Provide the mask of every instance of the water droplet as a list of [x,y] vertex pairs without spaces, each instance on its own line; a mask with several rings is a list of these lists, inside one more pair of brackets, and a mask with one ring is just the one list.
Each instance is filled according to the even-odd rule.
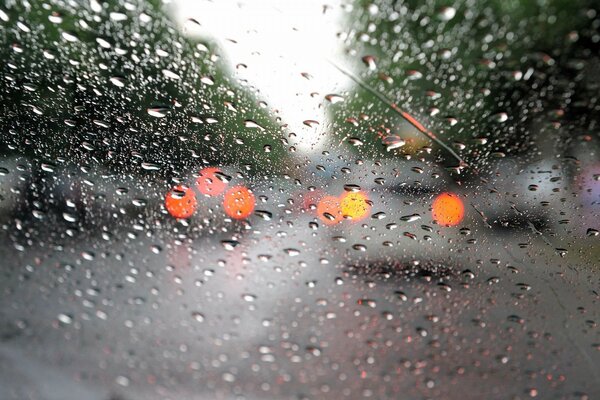
[[375,70],[376,68],[376,59],[375,57],[370,55],[365,55],[367,56],[362,57],[362,60],[365,65],[371,70]]
[[134,198],[136,199],[132,199],[131,203],[137,207],[143,207],[147,205],[147,200],[140,198]]
[[205,84],[211,86],[215,84],[214,79],[210,76],[204,76],[200,78],[200,81]]
[[43,171],[53,173],[55,170],[55,166],[51,164],[46,163],[42,163],[41,166],[41,168]]
[[143,169],[147,171],[156,171],[161,169],[161,166],[157,164],[148,162],[142,162],[141,166],[142,168]]
[[68,222],[76,222],[77,220],[77,216],[74,214],[66,212],[64,212],[63,215],[63,219]]
[[290,256],[295,257],[293,256],[298,256],[300,253],[300,251],[296,249],[292,248],[286,248],[285,250],[284,248],[284,252]]
[[170,110],[168,107],[158,106],[156,107],[152,107],[147,109],[147,113],[152,116],[158,118],[163,118],[167,115]]
[[494,120],[501,123],[506,122],[508,119],[508,114],[505,112],[501,112],[494,115]]
[[361,188],[359,185],[355,184],[348,184],[344,185],[344,190],[348,192],[360,192]]
[[77,36],[75,34],[68,32],[62,32],[61,35],[66,41],[71,42],[76,42],[79,40]]
[[112,84],[117,87],[121,88],[125,86],[126,80],[124,77],[118,76],[114,76],[109,79]]
[[60,322],[67,325],[72,323],[72,317],[66,314],[62,313],[57,315],[57,317]]
[[265,131],[265,128],[260,125],[256,122],[252,120],[245,120],[244,122],[244,126],[247,128],[259,129],[261,131]]
[[109,17],[112,20],[116,22],[124,21],[127,20],[127,15],[123,13],[119,12],[110,12]]
[[366,306],[372,308],[376,308],[377,304],[375,300],[371,299],[361,299],[357,300],[357,302],[358,305]]
[[367,251],[367,246],[366,246],[362,244],[354,244],[352,247],[353,249],[358,251],[365,252]]
[[258,298],[254,295],[252,294],[243,294],[242,297],[243,300],[247,302],[253,302]]
[[235,240],[222,240],[221,243],[224,248],[229,251],[233,251],[235,248],[235,247],[239,245],[239,242]]
[[196,312],[192,312],[192,315],[191,313],[193,319],[198,322],[204,322],[205,318],[203,314],[199,312],[195,311]]
[[406,141],[398,136],[394,135],[390,135],[392,136],[387,136],[383,138],[382,142],[386,148],[386,151],[390,151],[403,147],[406,143]]
[[439,10],[438,14],[438,18],[444,21],[448,21],[454,18],[456,14],[456,9],[448,6],[449,7],[443,7]]
[[325,99],[329,101],[330,103],[334,104],[345,101],[343,100],[345,99],[341,96],[336,94],[329,94],[325,96]]
[[413,222],[418,220],[421,219],[421,218],[420,214],[413,214],[409,215],[403,216],[400,218],[401,221],[406,222]]
[[128,378],[124,376],[118,376],[115,380],[116,383],[121,386],[125,387],[129,386],[130,382],[129,378]]
[[354,146],[359,147],[357,146],[361,146],[365,143],[363,141],[357,138],[353,137],[348,139],[348,143],[349,143]]
[[170,70],[166,69],[163,69],[162,72],[164,76],[171,79],[178,80],[180,79],[180,76],[174,72]]
[[417,80],[422,78],[423,76],[423,75],[420,71],[416,70],[410,70],[406,72],[407,78],[409,80]]
[[272,219],[273,215],[271,212],[263,210],[256,210],[255,212],[255,216],[256,215],[267,221],[269,221]]

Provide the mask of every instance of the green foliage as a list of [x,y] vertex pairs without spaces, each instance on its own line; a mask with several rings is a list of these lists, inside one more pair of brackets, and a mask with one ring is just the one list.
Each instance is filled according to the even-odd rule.
[[[577,88],[564,85],[577,74],[563,60],[575,58],[581,50],[590,47],[592,21],[587,12],[592,5],[589,1],[472,1],[449,2],[408,0],[395,2],[381,1],[361,1],[349,15],[346,41],[348,49],[354,56],[348,60],[360,80],[413,116],[470,164],[482,165],[492,157],[530,152],[551,121],[546,114],[538,115],[538,110],[566,109],[570,99],[586,89],[583,83]],[[356,136],[370,142],[387,135],[399,135],[421,146],[433,146],[436,159],[456,164],[456,160],[419,132],[395,111],[363,87],[356,85],[344,103],[331,108],[335,122],[332,130],[341,138]],[[415,146],[407,146],[402,150],[386,152],[383,145],[361,147],[361,152],[370,157],[388,157],[415,151]],[[366,56],[374,58],[374,68],[369,68],[366,62],[359,61]],[[359,121],[357,126],[347,123],[349,117]],[[540,120],[546,120],[540,128]]]
[[[14,152],[47,162],[66,160],[78,164],[101,165],[115,172],[140,174],[152,178],[186,174],[203,165],[234,165],[254,173],[264,173],[280,165],[286,152],[282,130],[249,92],[232,80],[216,55],[217,50],[209,44],[198,44],[183,37],[163,13],[158,2],[148,3],[140,2],[129,10],[119,1],[103,2],[101,6],[71,2],[9,4],[3,8],[10,20],[0,24],[0,55],[3,59],[0,106],[4,121],[1,132],[4,152]],[[247,120],[255,121],[261,128],[248,127]],[[271,153],[264,152],[265,144],[271,146]],[[142,168],[152,164],[160,169]]]

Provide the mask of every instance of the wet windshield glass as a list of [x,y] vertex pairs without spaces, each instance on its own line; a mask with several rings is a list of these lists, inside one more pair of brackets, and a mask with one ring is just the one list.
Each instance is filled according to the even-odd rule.
[[600,70],[600,10],[592,0],[486,1],[243,1],[7,0],[0,6],[0,237],[0,398],[9,400],[266,399],[594,399],[600,397],[600,120],[597,74]]

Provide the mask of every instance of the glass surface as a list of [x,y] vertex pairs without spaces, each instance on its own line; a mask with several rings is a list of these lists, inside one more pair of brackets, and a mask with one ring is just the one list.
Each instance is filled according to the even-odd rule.
[[594,0],[263,1],[6,0],[0,4],[0,400],[391,399],[600,399],[600,90],[600,9]]

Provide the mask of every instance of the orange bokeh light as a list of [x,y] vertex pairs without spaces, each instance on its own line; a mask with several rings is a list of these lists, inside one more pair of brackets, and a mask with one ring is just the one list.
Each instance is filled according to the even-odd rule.
[[196,195],[195,195],[194,191],[187,187],[180,185],[167,192],[165,199],[165,206],[170,215],[176,218],[189,218],[195,212],[197,205]]
[[317,212],[319,219],[328,225],[332,225],[337,223],[341,221],[342,215],[340,205],[340,201],[337,197],[331,196],[325,196],[318,202],[317,207]]
[[251,215],[255,206],[255,197],[249,189],[243,186],[236,186],[231,188],[224,194],[223,205],[225,213],[230,217],[236,219],[244,219]]
[[217,177],[217,173],[221,173],[219,169],[214,167],[203,168],[199,173],[199,176],[196,181],[196,185],[198,189],[202,194],[210,196],[217,196],[221,194],[226,189],[227,184]]
[[349,218],[355,221],[360,220],[366,217],[370,210],[371,206],[368,199],[367,195],[361,192],[349,192],[351,193],[346,193],[341,196],[340,205],[341,212],[344,218]]
[[432,212],[433,220],[437,222],[438,224],[446,226],[454,226],[458,224],[463,220],[465,211],[463,201],[455,194],[445,192],[437,196],[434,200],[432,206]]

